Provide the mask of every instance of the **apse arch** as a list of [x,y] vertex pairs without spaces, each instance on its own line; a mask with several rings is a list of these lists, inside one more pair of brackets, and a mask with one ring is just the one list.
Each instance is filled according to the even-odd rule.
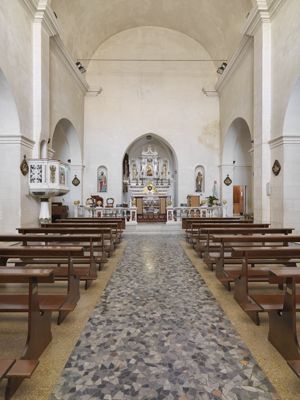
[[[160,170],[152,176],[158,183],[163,176],[164,172],[164,162],[167,166],[167,172],[165,178],[170,181],[170,188],[169,193],[172,198],[173,205],[177,205],[178,189],[178,179],[177,175],[178,167],[178,161],[176,153],[172,145],[160,135],[153,133],[147,133],[137,137],[128,145],[123,153],[122,162],[123,166],[122,171],[122,176],[123,186],[127,179],[129,183],[132,178],[132,168],[133,164],[141,155],[143,151],[152,150],[157,152],[160,160]],[[123,160],[128,159],[128,178],[124,169],[125,164]]]
[[56,124],[52,138],[52,148],[55,152],[54,157],[64,162],[70,162],[71,164],[82,165],[82,152],[77,132],[74,126],[71,121],[65,118],[61,118]]
[[292,89],[288,102],[284,118],[283,131],[283,135],[287,135],[300,136],[300,77],[298,77]]
[[0,134],[7,135],[20,134],[20,121],[16,103],[11,87],[6,77],[1,68],[0,69]]
[[[239,117],[232,121],[232,122],[228,129],[223,143],[222,158],[223,177],[222,192],[222,198],[228,202],[228,209],[229,215],[251,213],[253,209],[253,180],[252,141],[250,129],[245,119]],[[232,183],[228,185],[224,182],[228,175],[232,182]]]

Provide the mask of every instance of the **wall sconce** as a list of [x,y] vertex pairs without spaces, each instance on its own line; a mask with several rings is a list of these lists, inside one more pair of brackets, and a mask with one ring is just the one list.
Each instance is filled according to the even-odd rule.
[[227,63],[225,62],[223,62],[221,66],[217,69],[217,73],[221,75],[221,73],[222,75],[227,66]]
[[77,60],[76,65],[77,67],[81,73],[85,73],[86,71],[86,69],[79,60],[78,62]]

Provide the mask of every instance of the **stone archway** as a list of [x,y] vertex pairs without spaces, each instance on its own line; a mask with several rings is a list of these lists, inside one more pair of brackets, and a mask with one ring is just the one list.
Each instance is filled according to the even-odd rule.
[[274,226],[290,226],[296,228],[296,232],[300,233],[300,210],[299,206],[300,188],[300,182],[299,178],[300,170],[300,160],[299,156],[300,148],[300,78],[299,76],[294,85],[290,95],[285,115],[282,136],[276,138],[271,141],[271,164],[277,159],[281,165],[281,172],[276,176],[272,173],[271,184],[271,221]]
[[[148,133],[139,137],[128,146],[123,157],[123,201],[130,203],[132,199],[145,193],[145,195],[155,197],[155,196],[166,197],[166,205],[177,205],[177,159],[173,149],[162,137],[152,133]],[[146,190],[152,186],[152,190]]]
[[[82,157],[82,152],[77,132],[73,124],[68,119],[64,118],[57,122],[52,138],[52,149],[54,152],[54,158],[69,164],[70,170],[68,185],[71,191],[58,200],[64,202],[64,204],[68,205],[72,214],[73,206],[73,202],[76,200],[82,201],[83,174]],[[80,184],[78,186],[74,186],[72,182],[75,176],[80,180]]]
[[[1,191],[5,196],[0,197],[0,223],[2,233],[14,232],[16,227],[21,225],[22,217],[23,214],[21,205],[22,191],[22,184],[26,177],[22,177],[19,167],[22,160],[25,154],[29,158],[31,154],[30,151],[31,140],[27,142],[25,138],[21,136],[19,115],[11,86],[0,68],[0,152],[1,164],[0,173]],[[17,211],[12,214],[12,209]]]
[[[231,124],[226,134],[223,145],[221,172],[222,190],[222,201],[226,200],[228,205],[227,208],[228,216],[232,216],[235,212],[234,198],[236,195],[235,190],[240,190],[240,195],[243,196],[243,213],[251,213],[253,210],[252,200],[253,194],[253,181],[252,152],[252,143],[250,130],[246,121],[241,118],[236,118]],[[230,185],[226,185],[224,181],[228,176],[232,182]]]

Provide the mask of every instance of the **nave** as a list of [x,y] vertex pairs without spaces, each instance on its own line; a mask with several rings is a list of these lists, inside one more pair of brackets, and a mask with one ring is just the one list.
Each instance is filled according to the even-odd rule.
[[152,235],[148,233],[140,236],[126,235],[127,246],[114,274],[82,333],[78,342],[66,365],[59,382],[50,398],[51,400],[68,399],[148,399],[197,399],[202,400],[217,399],[244,400],[253,399],[260,400],[275,399],[274,389],[242,341],[181,247],[182,235]]

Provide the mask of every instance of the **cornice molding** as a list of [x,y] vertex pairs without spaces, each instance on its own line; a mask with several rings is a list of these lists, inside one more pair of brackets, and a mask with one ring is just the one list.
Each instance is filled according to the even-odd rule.
[[49,5],[49,0],[23,0],[26,5],[30,11],[33,17],[34,23],[42,23],[50,37],[51,36],[60,35],[59,27],[55,16],[53,11]]
[[230,59],[229,58],[228,64],[225,70],[218,80],[215,87],[218,92],[222,90],[226,82],[230,77],[235,67],[240,60],[244,55],[248,45],[252,43],[251,39],[254,35],[257,28],[263,23],[270,23],[272,18],[273,18],[283,4],[286,3],[286,0],[272,0],[270,4],[268,5],[266,0],[257,0],[257,5],[251,11],[248,17],[244,27],[242,31],[242,39],[238,47]]
[[296,145],[294,144],[300,145],[300,136],[298,135],[283,135],[270,140],[268,143],[269,143],[271,149],[288,144],[289,144]]
[[62,60],[64,64],[68,68],[75,80],[84,94],[90,89],[84,77],[78,69],[76,65],[76,61],[72,57],[70,53],[64,44],[61,38],[60,29],[57,21],[53,11],[49,4],[49,0],[23,0],[23,1],[30,11],[33,17],[33,23],[38,23],[43,24],[47,32],[52,39],[59,51]]
[[21,145],[30,149],[33,149],[35,142],[32,140],[22,135],[0,135],[0,145],[3,144]]
[[215,86],[217,92],[223,91],[222,90],[225,85],[227,81],[231,76],[240,60],[242,59],[246,52],[248,48],[252,43],[252,38],[244,35],[238,47],[228,62],[228,64],[222,75],[219,78]]
[[83,93],[87,93],[89,89],[89,86],[85,78],[82,73],[81,73],[77,67],[75,62],[60,37],[61,36],[54,36],[52,39],[52,43],[55,45],[58,52],[61,57],[61,59],[66,67],[67,67],[78,84]]

